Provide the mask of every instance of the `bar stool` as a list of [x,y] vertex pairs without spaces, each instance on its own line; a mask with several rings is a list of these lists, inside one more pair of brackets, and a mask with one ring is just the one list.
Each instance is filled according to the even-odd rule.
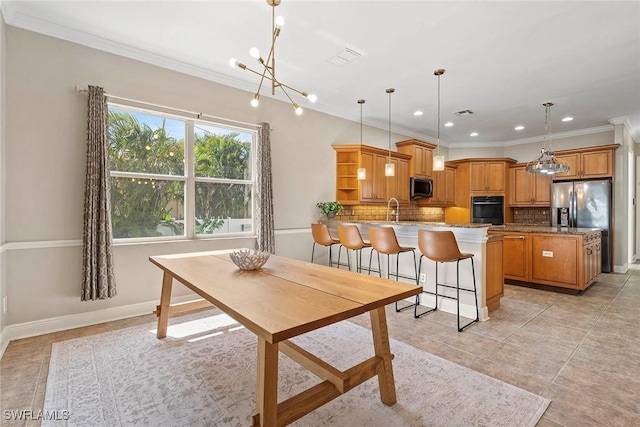
[[340,255],[342,247],[346,248],[348,265],[350,272],[351,268],[349,252],[350,249],[356,251],[356,271],[361,273],[362,267],[362,248],[371,248],[373,251],[371,243],[364,241],[358,228],[356,225],[340,225],[337,227],[338,235],[341,245],[339,249],[338,260],[339,261],[341,257]]
[[[436,307],[420,313],[417,312],[418,306],[416,305],[414,311],[414,317],[418,318],[423,315],[433,311],[437,310],[437,306],[438,296],[445,298],[454,299],[457,301],[457,327],[459,332],[461,332],[470,325],[479,321],[479,315],[473,254],[461,253],[454,235],[452,231],[440,231],[418,230],[418,243],[419,249],[422,253],[419,263],[418,274],[421,270],[422,257],[426,257],[436,263],[435,282],[435,293],[423,290],[423,293],[435,295],[436,299]],[[460,291],[473,292],[475,298],[476,318],[462,327],[460,327]],[[438,283],[438,264],[445,262],[456,262],[456,286]],[[466,259],[470,259],[471,261],[473,280],[473,289],[461,288],[460,281],[459,262]],[[442,294],[438,294],[438,286],[456,289],[456,297],[452,297]]]
[[[387,255],[387,277],[389,280],[391,267],[389,260],[391,255],[396,255],[396,280],[401,277],[413,280],[418,284],[416,265],[415,248],[411,247],[401,247],[398,242],[394,229],[391,227],[369,227],[368,232],[371,244],[373,248],[370,255],[369,266],[369,273],[370,275],[373,251],[377,251],[379,274],[382,278],[380,263],[380,253]],[[414,263],[414,271],[415,277],[399,275],[399,255],[402,253],[411,253]],[[418,296],[416,296],[416,303],[399,308],[396,301],[395,308],[396,312],[402,311],[418,304]]]
[[[318,244],[329,248],[329,266],[332,267],[332,246],[337,244],[340,245],[340,240],[336,239],[332,237],[326,224],[319,223],[317,224],[311,224],[312,234],[314,241],[312,249],[311,261],[313,264],[314,257],[314,253],[316,244]],[[338,268],[339,266],[339,259],[338,261]]]

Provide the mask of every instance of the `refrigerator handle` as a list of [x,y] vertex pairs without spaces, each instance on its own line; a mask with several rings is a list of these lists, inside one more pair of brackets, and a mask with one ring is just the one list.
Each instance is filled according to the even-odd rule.
[[570,191],[569,194],[569,227],[574,228],[576,227],[575,208],[576,210],[575,201],[575,195],[574,191]]

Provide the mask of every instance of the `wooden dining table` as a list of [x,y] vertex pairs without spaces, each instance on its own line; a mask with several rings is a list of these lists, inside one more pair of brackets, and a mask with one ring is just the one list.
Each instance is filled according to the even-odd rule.
[[[158,316],[157,339],[166,337],[170,313],[211,304],[227,314],[257,336],[257,382],[256,411],[252,418],[252,426],[284,426],[289,424],[371,378],[377,375],[381,401],[388,406],[397,402],[385,310],[386,305],[420,294],[422,288],[418,286],[274,255],[259,270],[245,271],[238,269],[229,256],[229,251],[213,251],[149,257],[150,261],[163,270],[163,277],[160,303],[155,312]],[[372,357],[344,371],[339,370],[293,343],[289,339],[367,312],[370,314],[373,342]],[[282,352],[321,379],[318,384],[278,404],[278,352]],[[203,300],[192,305],[171,305],[172,286],[174,279],[201,296]]]

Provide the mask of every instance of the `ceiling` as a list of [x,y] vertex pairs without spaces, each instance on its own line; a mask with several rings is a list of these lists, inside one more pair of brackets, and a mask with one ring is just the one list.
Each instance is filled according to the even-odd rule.
[[[282,83],[318,95],[315,105],[295,94],[291,95],[301,106],[358,121],[361,114],[357,99],[367,99],[363,107],[364,123],[386,129],[388,125],[389,101],[385,88],[396,88],[392,98],[392,130],[432,142],[437,134],[437,68],[447,69],[441,80],[441,124],[451,120],[455,126],[439,128],[443,146],[505,146],[538,140],[544,133],[544,102],[552,102],[550,130],[559,137],[624,122],[640,142],[640,1],[500,1],[326,1],[284,0],[275,10],[287,20],[276,43],[277,77]],[[270,47],[271,9],[265,0],[205,1],[41,1],[4,1],[0,4],[7,24],[148,62],[253,92],[257,89],[258,76],[228,65],[232,57],[257,70],[260,66],[248,53],[253,45],[266,53]],[[341,66],[329,61],[346,48],[358,52],[361,56]],[[473,115],[458,116],[453,113],[465,109],[473,110]],[[567,115],[575,118],[568,123],[559,120]],[[423,110],[423,116],[413,116],[415,110]],[[270,91],[262,89],[262,96],[271,96]],[[253,95],[247,92],[247,106]],[[524,130],[513,130],[519,124]]]

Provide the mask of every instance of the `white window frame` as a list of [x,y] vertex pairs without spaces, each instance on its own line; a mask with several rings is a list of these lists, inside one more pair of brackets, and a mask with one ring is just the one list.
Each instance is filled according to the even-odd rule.
[[[175,119],[185,122],[185,141],[184,154],[185,162],[184,175],[173,175],[131,172],[110,171],[110,178],[138,178],[174,181],[184,182],[184,207],[185,235],[125,238],[114,238],[114,243],[147,243],[173,241],[219,239],[243,237],[250,238],[256,238],[256,206],[255,192],[257,181],[257,164],[256,159],[257,137],[257,129],[228,123],[223,120],[208,120],[202,117],[194,118],[147,107],[143,108],[123,103],[108,101],[108,108],[116,108],[129,111]],[[195,224],[195,182],[216,183],[226,183],[248,185],[251,189],[251,231],[247,232],[208,234],[196,235]],[[240,180],[221,178],[195,177],[195,127],[197,123],[251,134],[250,160],[251,180]]]

